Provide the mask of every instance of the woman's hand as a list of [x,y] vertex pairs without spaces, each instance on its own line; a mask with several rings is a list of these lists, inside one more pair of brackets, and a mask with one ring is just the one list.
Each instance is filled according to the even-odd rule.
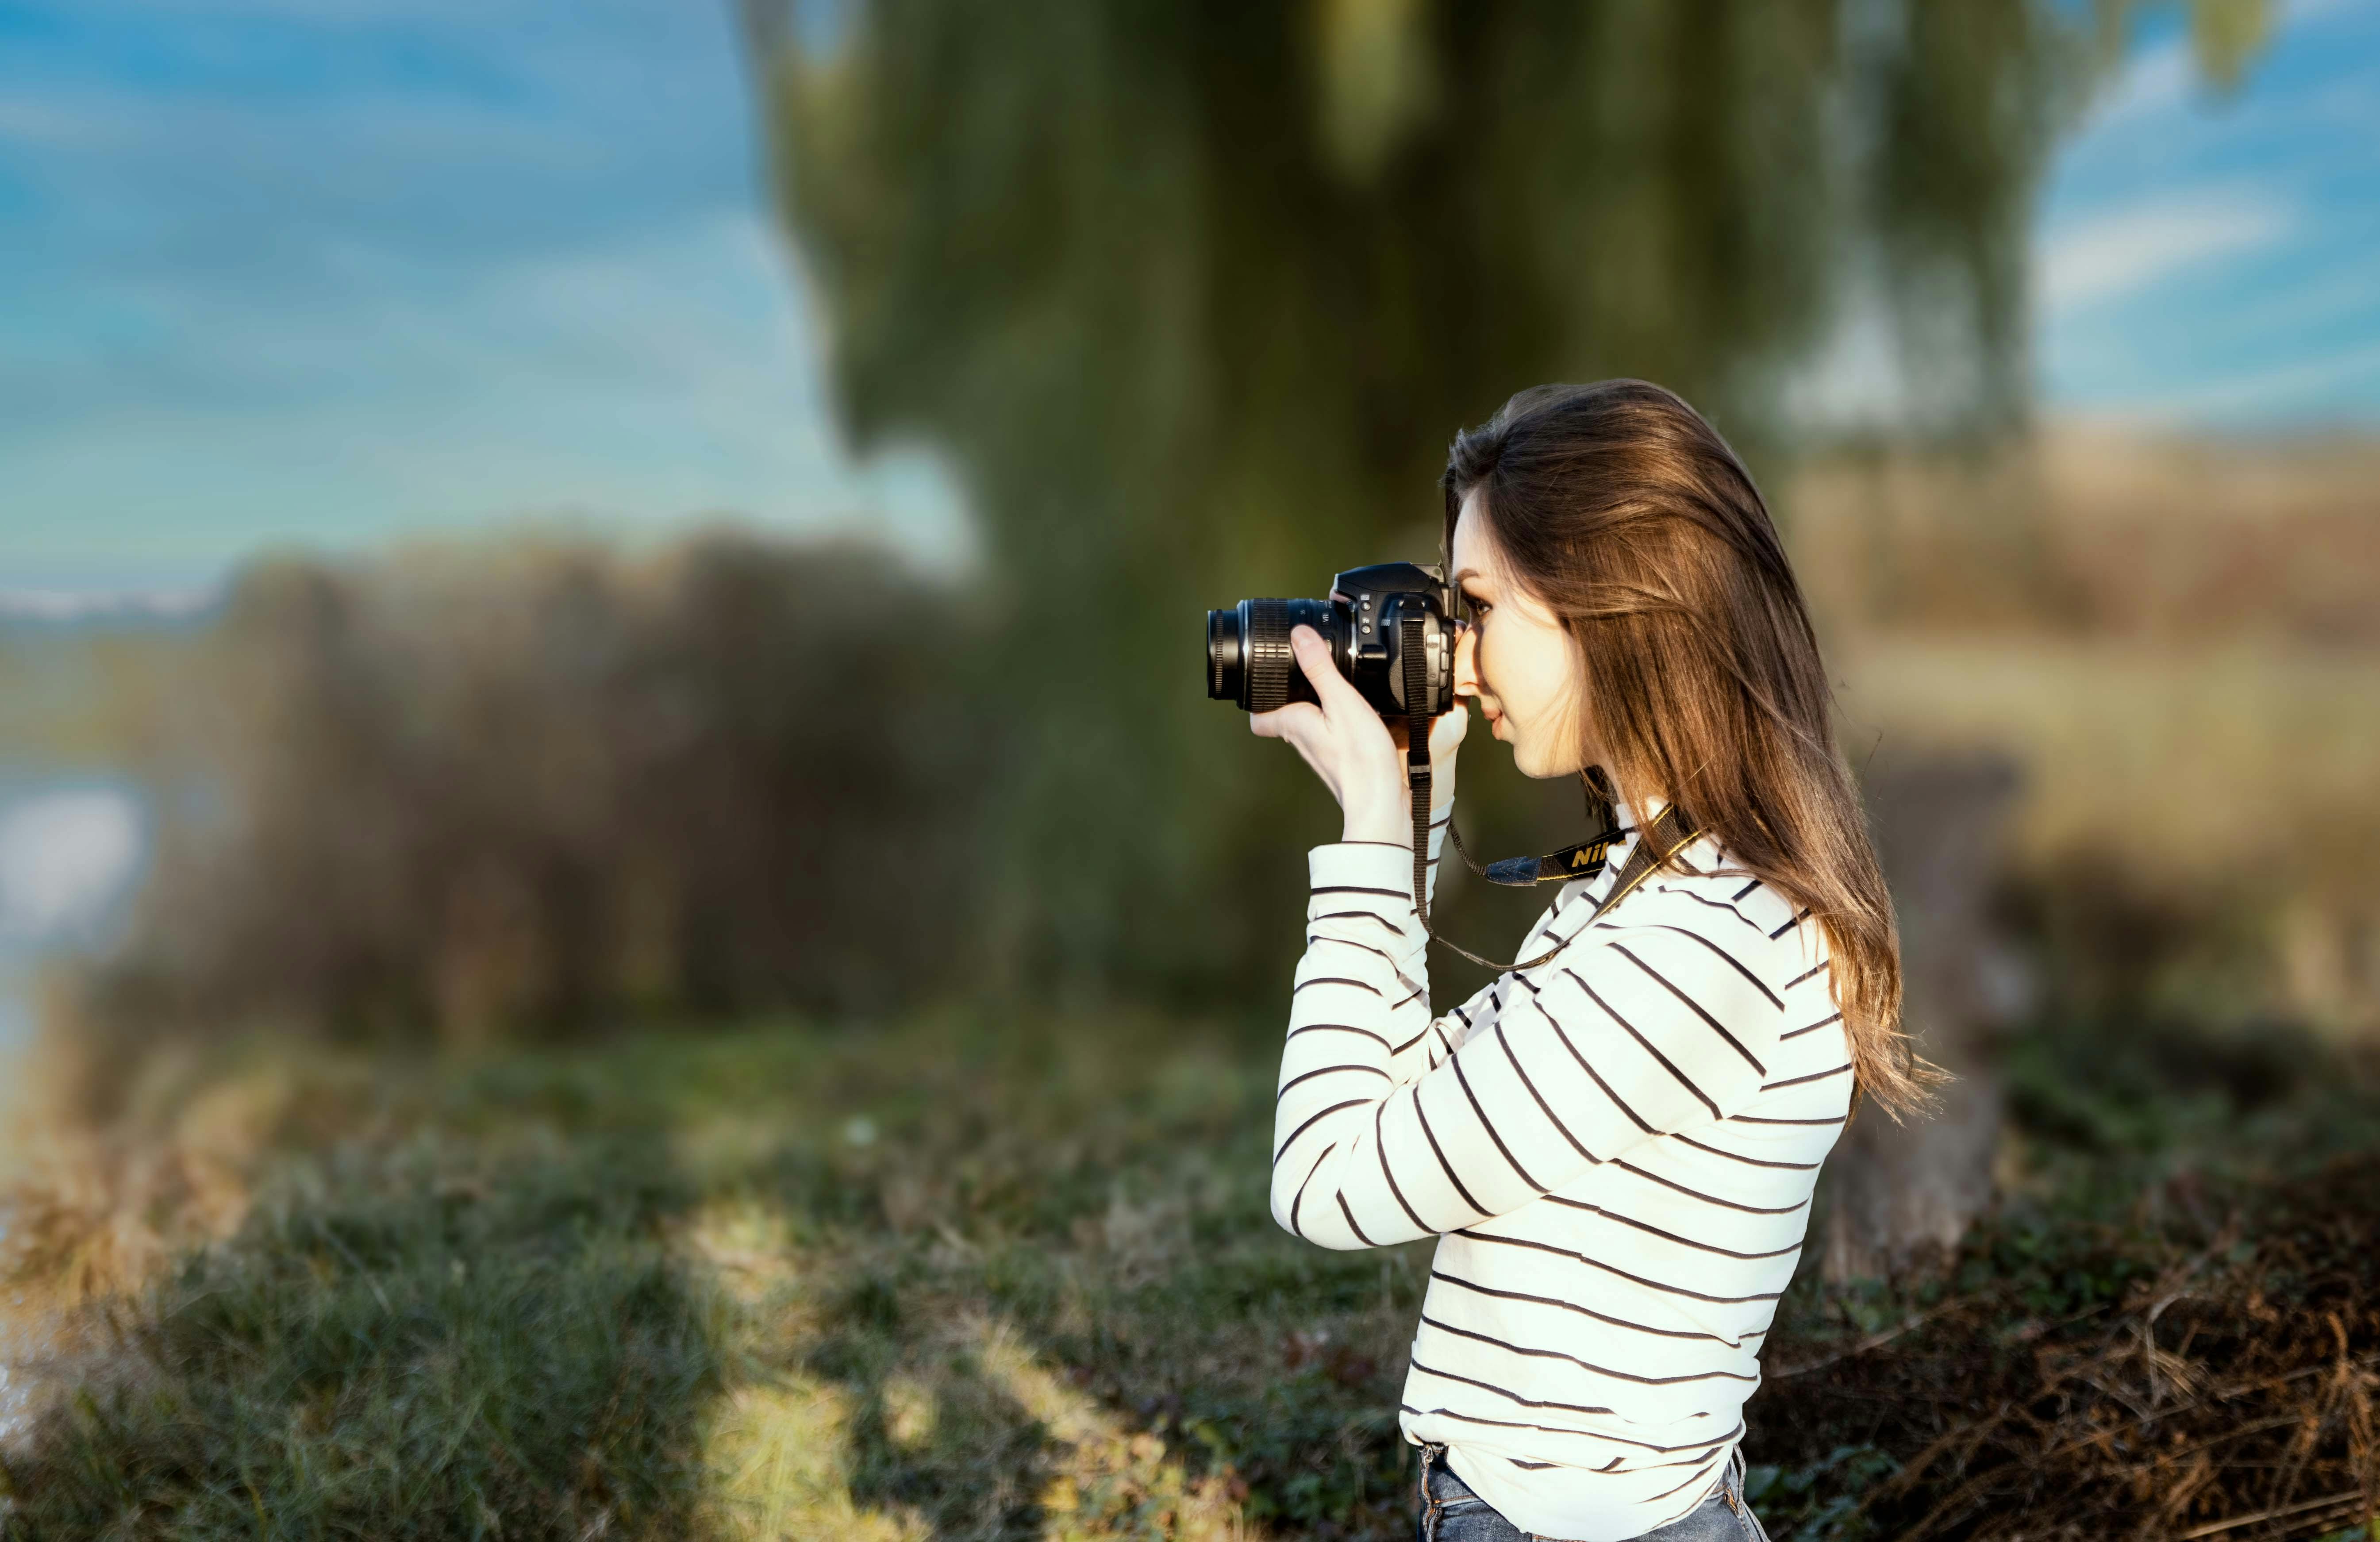
[[[1293,702],[1269,712],[1251,714],[1250,726],[1257,735],[1287,739],[1319,776],[1340,804],[1345,820],[1342,839],[1412,845],[1411,800],[1405,761],[1406,724],[1387,722],[1338,670],[1327,644],[1310,625],[1293,628],[1290,638],[1296,661],[1319,698],[1319,704]],[[1456,755],[1468,722],[1467,704],[1458,699],[1455,708],[1434,720],[1430,734],[1433,810],[1446,807],[1453,797]]]

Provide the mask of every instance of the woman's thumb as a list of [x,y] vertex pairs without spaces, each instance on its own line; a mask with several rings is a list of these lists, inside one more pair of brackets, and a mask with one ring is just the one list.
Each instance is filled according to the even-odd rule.
[[1470,714],[1467,702],[1459,697],[1451,710],[1438,718],[1432,724],[1430,737],[1433,753],[1441,756],[1451,753],[1466,735]]

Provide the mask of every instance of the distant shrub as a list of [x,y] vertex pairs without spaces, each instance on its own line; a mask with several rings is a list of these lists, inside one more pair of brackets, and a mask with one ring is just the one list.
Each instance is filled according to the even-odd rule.
[[638,561],[583,543],[446,549],[347,566],[291,560],[251,568],[192,656],[158,763],[158,862],[125,950],[95,977],[89,1000],[99,1021],[213,1025],[271,1019],[354,1037],[553,1035],[631,1014],[727,1014],[767,1005],[823,1013],[883,1012],[949,981],[961,945],[981,734],[952,668],[977,624],[962,604],[872,549],[715,534]]

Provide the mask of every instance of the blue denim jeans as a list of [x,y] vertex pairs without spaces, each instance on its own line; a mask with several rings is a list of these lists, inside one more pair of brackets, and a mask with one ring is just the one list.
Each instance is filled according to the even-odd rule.
[[[1418,1542],[1556,1542],[1522,1531],[1474,1493],[1444,1462],[1442,1443],[1420,1447]],[[1768,1542],[1768,1537],[1742,1495],[1744,1464],[1740,1447],[1730,1454],[1717,1486],[1698,1507],[1682,1519],[1642,1535],[1641,1542]]]

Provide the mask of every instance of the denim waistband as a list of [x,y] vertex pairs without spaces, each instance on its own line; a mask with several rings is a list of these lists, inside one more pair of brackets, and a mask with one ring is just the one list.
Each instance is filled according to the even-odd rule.
[[[1480,1498],[1443,1459],[1448,1446],[1442,1442],[1423,1442],[1418,1445],[1417,1503],[1426,1520],[1454,1497]],[[1730,1450],[1715,1486],[1697,1500],[1697,1508],[1715,1493],[1720,1496],[1733,1513],[1749,1517],[1742,1493],[1747,1464],[1740,1442]],[[1436,1465],[1463,1488],[1463,1494],[1442,1499],[1431,1493],[1430,1474]],[[1524,1532],[1535,1542],[1566,1542],[1562,1539]]]

